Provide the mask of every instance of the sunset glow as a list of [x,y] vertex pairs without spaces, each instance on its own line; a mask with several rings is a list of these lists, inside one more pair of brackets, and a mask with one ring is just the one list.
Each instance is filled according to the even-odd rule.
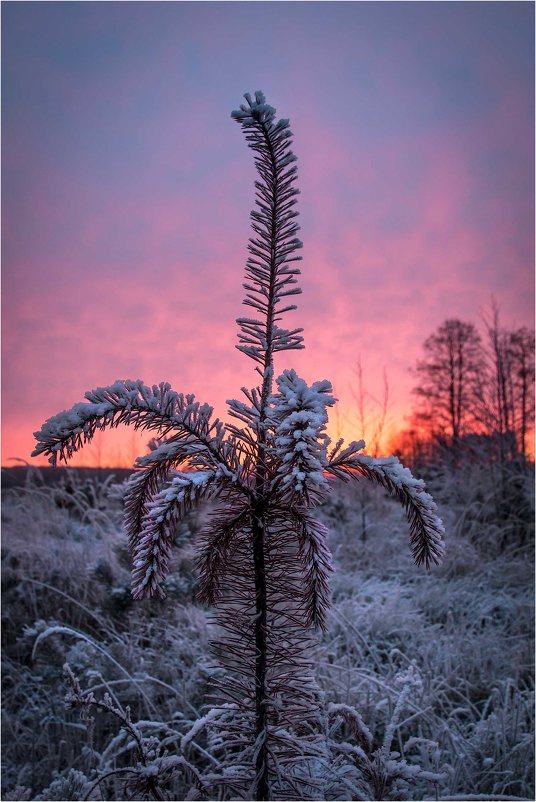
[[[329,419],[332,437],[361,438],[355,400],[357,359],[361,358],[366,390],[380,397],[385,367],[388,377],[391,409],[384,443],[409,412],[413,379],[408,370],[420,356],[423,341],[447,316],[475,322],[495,295],[505,326],[532,326],[534,302],[534,156],[533,5],[529,3],[89,3],[9,3],[2,6],[3,66],[3,466],[30,459],[34,432],[45,419],[83,399],[84,391],[125,378],[170,382],[176,391],[194,393],[225,418],[225,401],[257,383],[252,362],[235,349],[250,213],[254,199],[252,158],[229,116],[245,92],[262,88],[280,116],[290,117],[299,172],[303,291],[289,320],[305,329],[305,350],[281,356],[275,371],[291,366],[308,381],[329,378],[340,403]],[[103,435],[72,464],[130,465],[148,439],[126,430]]]

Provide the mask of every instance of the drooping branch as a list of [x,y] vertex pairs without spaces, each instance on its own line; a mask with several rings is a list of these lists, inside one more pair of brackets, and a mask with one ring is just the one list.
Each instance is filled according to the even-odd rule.
[[251,515],[249,506],[237,504],[223,511],[218,510],[210,517],[209,524],[203,531],[198,548],[197,561],[199,576],[198,600],[212,606],[219,600],[222,590],[222,584],[225,580],[225,571],[229,558],[231,544],[235,535],[250,526]]
[[189,447],[193,456],[202,448],[215,465],[222,463],[231,471],[231,466],[227,465],[223,453],[224,425],[217,419],[212,419],[212,407],[195,401],[195,396],[176,393],[166,382],[148,387],[140,381],[118,380],[113,385],[85,393],[86,401],[75,405],[70,409],[48,419],[40,431],[34,433],[38,443],[32,455],[49,454],[51,464],[55,465],[58,459],[66,462],[76,452],[92,440],[97,430],[124,424],[133,425],[135,429],[158,431],[160,436],[166,436],[172,432],[184,441],[184,447]]
[[155,467],[140,471],[136,471],[131,474],[126,483],[126,487],[123,499],[123,528],[129,539],[128,543],[130,553],[133,553],[142,526],[143,518],[147,511],[147,505],[152,497],[158,492],[158,487],[168,473],[160,473],[159,467]]
[[141,530],[133,549],[132,594],[135,599],[148,598],[153,596],[166,597],[161,585],[167,578],[171,546],[178,522],[184,517],[186,513],[200,502],[218,494],[219,486],[217,475],[214,471],[194,471],[187,473],[177,473],[171,480],[147,505],[147,509],[142,521]]
[[274,508],[269,523],[271,536],[283,542],[288,538],[289,531],[293,534],[298,545],[298,558],[301,568],[302,591],[301,596],[301,607],[304,613],[304,623],[306,627],[326,629],[327,615],[330,605],[329,575],[333,572],[332,557],[327,540],[327,529],[323,523],[312,516],[305,506]]
[[[147,511],[147,506],[157,492],[163,482],[169,475],[170,471],[179,467],[187,461],[191,465],[195,456],[198,462],[196,466],[201,470],[210,470],[213,466],[207,458],[203,459],[201,454],[191,449],[196,443],[194,436],[175,436],[156,445],[150,453],[136,459],[134,472],[129,478],[126,484],[126,489],[123,499],[124,507],[123,524],[124,530],[129,538],[129,548],[132,553],[143,525],[143,518]],[[207,452],[204,445],[201,453]]]
[[414,478],[410,470],[402,465],[396,457],[376,458],[356,453],[364,447],[363,441],[351,443],[346,449],[340,451],[340,442],[328,460],[327,472],[333,476],[343,479],[364,477],[380,485],[401,502],[405,509],[410,526],[410,547],[414,561],[419,566],[424,564],[427,569],[433,564],[439,564],[444,554],[444,526],[437,513],[437,507],[431,496],[424,489],[425,485],[423,481]]

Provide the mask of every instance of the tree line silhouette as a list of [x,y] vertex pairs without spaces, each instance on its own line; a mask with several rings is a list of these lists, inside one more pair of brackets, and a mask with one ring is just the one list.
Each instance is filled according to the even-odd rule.
[[423,342],[423,356],[412,370],[416,382],[413,390],[414,402],[407,428],[398,435],[395,448],[414,467],[446,462],[456,467],[462,462],[481,460],[514,466],[524,471],[534,459],[532,436],[534,431],[535,330],[523,327],[509,329],[501,325],[498,302],[493,298],[490,308],[482,317],[484,328],[483,338],[473,323],[454,318],[447,319]]

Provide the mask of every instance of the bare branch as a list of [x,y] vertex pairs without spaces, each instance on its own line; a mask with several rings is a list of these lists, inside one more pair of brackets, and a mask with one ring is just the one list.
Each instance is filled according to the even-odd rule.
[[161,584],[166,580],[173,537],[177,523],[191,509],[203,499],[207,499],[218,493],[220,480],[214,471],[200,471],[184,474],[178,473],[147,505],[147,510],[142,521],[141,531],[133,550],[132,593],[133,597],[138,599],[156,596],[165,597]]

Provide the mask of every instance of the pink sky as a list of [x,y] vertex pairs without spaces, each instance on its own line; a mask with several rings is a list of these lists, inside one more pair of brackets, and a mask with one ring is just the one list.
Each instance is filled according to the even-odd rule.
[[[29,460],[34,432],[46,418],[83,399],[84,391],[125,378],[170,382],[177,391],[194,392],[225,417],[225,400],[256,383],[251,361],[237,351],[235,318],[243,313],[241,287],[253,197],[253,158],[230,114],[245,92],[261,88],[282,117],[291,118],[299,170],[301,238],[304,242],[300,296],[292,324],[305,327],[305,351],[283,355],[275,368],[293,367],[309,381],[329,377],[341,404],[330,431],[360,439],[352,390],[358,389],[354,369],[360,355],[369,392],[380,394],[384,366],[390,382],[392,427],[402,426],[411,404],[410,368],[419,357],[423,340],[448,316],[476,322],[494,294],[506,326],[534,325],[533,4],[524,3],[127,3],[10,3],[2,5],[3,59],[3,418],[2,465],[14,457]],[[126,431],[79,455],[78,463],[131,461],[147,441]]]

